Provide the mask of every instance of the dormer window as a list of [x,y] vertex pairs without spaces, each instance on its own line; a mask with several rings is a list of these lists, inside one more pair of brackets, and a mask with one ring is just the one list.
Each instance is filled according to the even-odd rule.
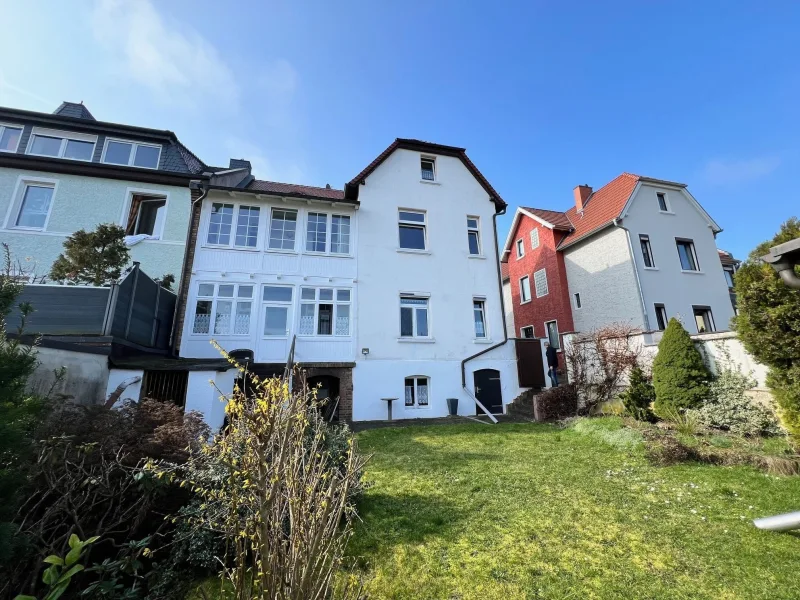
[[23,130],[21,126],[9,125],[0,123],[0,152],[16,152],[20,141]]
[[107,139],[102,159],[102,163],[144,168],[157,169],[159,164],[161,149],[161,145],[147,144],[143,143],[112,139]]
[[34,128],[31,137],[28,147],[28,154],[33,155],[74,160],[91,161],[93,156],[97,137],[83,134]]
[[424,181],[435,181],[435,158],[427,158],[423,157],[421,160],[421,179]]

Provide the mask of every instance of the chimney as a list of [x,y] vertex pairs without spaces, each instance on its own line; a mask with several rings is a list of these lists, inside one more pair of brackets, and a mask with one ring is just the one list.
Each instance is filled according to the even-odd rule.
[[592,187],[585,185],[580,185],[575,187],[573,191],[576,209],[579,212],[583,211],[586,202],[592,193]]

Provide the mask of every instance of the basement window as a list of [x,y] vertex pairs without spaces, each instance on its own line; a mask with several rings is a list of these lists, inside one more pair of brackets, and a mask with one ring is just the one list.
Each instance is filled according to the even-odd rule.
[[137,194],[133,194],[126,227],[126,236],[146,235],[153,239],[160,239],[163,233],[164,219],[166,212],[166,197]]

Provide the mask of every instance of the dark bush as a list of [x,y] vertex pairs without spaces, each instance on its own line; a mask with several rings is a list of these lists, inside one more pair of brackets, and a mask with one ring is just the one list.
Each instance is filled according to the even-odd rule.
[[578,413],[578,395],[576,387],[572,384],[566,384],[561,386],[550,388],[534,396],[534,405],[535,417],[537,421],[545,421],[558,420],[574,416]]
[[708,382],[710,378],[706,365],[685,329],[677,319],[671,318],[658,347],[658,352],[653,363],[653,383],[656,395],[654,410],[659,417],[664,412],[698,407],[710,395]]
[[656,397],[654,386],[641,368],[637,365],[631,371],[629,382],[629,386],[626,391],[620,394],[620,398],[625,408],[626,412],[637,420],[651,422],[655,420],[655,416],[652,411],[651,406]]

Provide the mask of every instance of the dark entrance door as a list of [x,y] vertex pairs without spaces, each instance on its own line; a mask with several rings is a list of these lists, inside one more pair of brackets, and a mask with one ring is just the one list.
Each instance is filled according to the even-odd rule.
[[338,421],[339,417],[339,378],[327,375],[309,377],[307,383],[309,390],[317,389],[317,399],[321,407],[323,418],[327,421]]
[[[483,369],[474,372],[474,386],[476,398],[493,414],[503,414],[501,384],[499,371],[492,369]],[[483,414],[479,407],[476,406],[476,415]]]

